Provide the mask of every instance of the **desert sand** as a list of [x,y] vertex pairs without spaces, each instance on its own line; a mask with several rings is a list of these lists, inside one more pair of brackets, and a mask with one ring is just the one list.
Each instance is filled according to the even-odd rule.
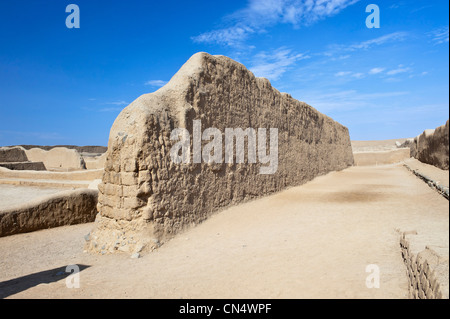
[[25,203],[42,196],[53,194],[59,192],[63,190],[62,188],[43,187],[23,186],[3,184],[0,184],[0,209],[6,208],[10,206],[17,205]]
[[[419,235],[426,235],[429,241],[448,248],[449,232],[449,202],[415,176],[400,163],[395,165],[353,167],[319,177],[303,185],[220,211],[202,223],[180,234],[154,251],[145,253],[139,259],[131,259],[129,254],[95,255],[83,252],[84,237],[93,228],[92,224],[68,226],[0,238],[0,297],[13,298],[408,298],[408,280],[399,245],[399,231],[416,230]],[[64,268],[71,264],[81,265],[80,288],[66,288]],[[380,288],[367,289],[365,281],[368,274],[365,270],[370,263],[380,267]]]

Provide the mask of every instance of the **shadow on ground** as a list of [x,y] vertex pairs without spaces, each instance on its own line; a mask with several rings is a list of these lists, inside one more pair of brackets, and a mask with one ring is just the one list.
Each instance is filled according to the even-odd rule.
[[[2,299],[15,294],[26,290],[32,287],[36,286],[40,284],[47,284],[61,280],[66,278],[71,275],[75,274],[74,268],[69,268],[68,266],[59,267],[31,274],[24,276],[1,282],[0,283],[0,298]],[[81,271],[91,266],[88,265],[73,265],[77,266],[79,271]],[[71,279],[71,283],[75,283]]]

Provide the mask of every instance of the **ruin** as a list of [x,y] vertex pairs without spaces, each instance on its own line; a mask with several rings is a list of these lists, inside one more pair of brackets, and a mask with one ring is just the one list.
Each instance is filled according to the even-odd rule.
[[[256,77],[241,64],[224,56],[213,56],[206,53],[197,53],[190,58],[165,86],[153,93],[142,95],[122,111],[111,128],[102,183],[99,184],[98,215],[85,249],[92,252],[112,253],[118,250],[129,252],[141,251],[142,247],[154,248],[177,233],[204,220],[213,213],[226,207],[298,185],[331,171],[344,169],[353,164],[353,156],[348,129],[310,106],[274,89],[267,79]],[[201,120],[202,129],[215,128],[223,132],[228,128],[276,128],[278,132],[278,168],[274,174],[258,174],[263,163],[249,163],[247,159],[242,163],[202,163],[176,164],[171,160],[170,151],[175,142],[170,139],[171,130],[184,127],[192,135],[194,120]]]
[[447,120],[446,124],[440,126],[435,129],[428,129],[413,139],[406,140],[400,147],[410,147],[410,156],[415,158],[424,163],[432,165],[444,170],[449,170],[449,121]]
[[68,190],[59,192],[55,194],[40,197],[26,203],[17,205],[4,209],[0,209],[0,237],[6,236],[66,225],[70,225],[91,222],[95,219],[97,198],[98,191],[91,189],[78,189],[76,190]]
[[416,144],[416,158],[422,162],[438,167],[445,170],[449,170],[449,121],[447,120],[446,124],[439,127],[433,130],[427,130],[417,137]]
[[77,150],[73,149],[69,149],[61,147],[56,147],[47,151],[40,148],[32,148],[25,151],[27,156],[30,160],[35,161],[43,162],[45,166],[48,170],[73,170],[84,169],[86,168],[84,160]]
[[42,161],[29,160],[27,156],[26,151],[23,147],[17,146],[11,147],[0,147],[0,166],[12,170],[34,170],[38,171],[47,169]]

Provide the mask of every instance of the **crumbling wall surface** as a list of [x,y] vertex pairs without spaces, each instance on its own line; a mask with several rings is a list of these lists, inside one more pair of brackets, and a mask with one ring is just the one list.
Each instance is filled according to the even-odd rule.
[[416,150],[414,156],[416,158],[420,161],[424,163],[430,164],[445,170],[449,170],[449,121],[447,120],[446,124],[439,127],[434,130],[425,130],[422,134],[418,136],[415,144]]
[[[200,222],[214,212],[231,205],[279,191],[288,187],[302,184],[319,175],[335,170],[341,170],[353,164],[353,158],[348,129],[310,106],[274,89],[266,78],[257,78],[241,64],[223,56],[212,56],[206,53],[197,53],[188,60],[167,85],[153,93],[142,95],[121,112],[111,128],[104,174],[99,187],[99,213],[87,247],[91,251],[109,253],[119,250],[132,252],[145,246],[155,247],[186,227]],[[217,128],[224,135],[225,129],[267,128],[267,145],[270,128],[278,128],[278,168],[274,174],[260,174],[259,168],[269,165],[259,163],[235,163],[193,163],[193,120],[201,120],[201,133],[207,128]],[[175,164],[170,156],[171,147],[178,141],[169,139],[174,128],[186,128],[190,134],[191,160],[190,164]],[[222,142],[222,155],[225,147]]]
[[46,168],[50,170],[53,169],[68,169],[66,170],[75,169],[73,170],[81,169],[85,169],[85,163],[83,159],[77,150],[73,149],[69,149],[61,147],[57,147],[51,149],[48,151],[38,148],[34,148],[26,150],[26,154],[30,161],[43,162]]
[[47,196],[42,197],[25,204],[0,210],[0,237],[6,236],[19,233],[23,233],[60,226],[91,222],[94,220],[97,213],[96,204],[97,206],[98,191],[91,189],[72,190],[64,191]]
[[0,163],[13,162],[27,162],[28,160],[27,155],[26,157],[25,149],[21,147],[16,146],[14,147],[0,147]]

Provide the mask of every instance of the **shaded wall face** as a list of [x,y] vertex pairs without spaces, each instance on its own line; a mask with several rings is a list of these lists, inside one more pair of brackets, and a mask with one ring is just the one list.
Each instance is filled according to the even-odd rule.
[[428,164],[433,165],[441,169],[448,170],[449,168],[449,121],[447,121],[446,124],[435,129],[434,132],[430,133],[425,132],[423,133],[415,139],[415,143],[413,145],[412,155],[420,161]]
[[23,162],[29,161],[26,155],[25,150],[19,147],[9,147],[5,148],[0,148],[0,163]]
[[[185,86],[187,90],[176,92],[168,89],[167,95],[163,92],[150,96],[141,97],[120,115],[111,132],[110,141],[103,180],[99,187],[99,212],[97,231],[98,237],[112,238],[121,231],[140,232],[144,226],[148,228],[147,234],[154,239],[162,240],[173,235],[185,227],[202,221],[211,213],[227,206],[275,192],[290,186],[299,185],[329,171],[343,169],[353,164],[353,157],[347,128],[321,114],[311,107],[273,89],[266,79],[257,79],[241,65],[231,60],[209,57],[202,60],[202,71]],[[226,159],[225,133],[227,129],[265,128],[267,132],[267,153],[270,146],[269,133],[271,128],[277,128],[278,147],[277,168],[273,174],[260,174],[260,168],[267,165],[260,162],[249,163],[247,154],[243,163],[237,163],[235,156],[232,163],[194,163],[194,121],[201,121],[201,134],[212,127],[220,133],[222,159]],[[170,151],[177,141],[170,138],[172,130],[184,127],[189,133],[190,163],[175,164],[170,155]],[[155,104],[161,106],[144,118],[139,117],[141,107]],[[120,127],[130,119],[134,121],[133,125]],[[202,149],[212,140],[202,141]],[[110,246],[107,242],[90,246]],[[249,151],[247,138],[245,152]]]

